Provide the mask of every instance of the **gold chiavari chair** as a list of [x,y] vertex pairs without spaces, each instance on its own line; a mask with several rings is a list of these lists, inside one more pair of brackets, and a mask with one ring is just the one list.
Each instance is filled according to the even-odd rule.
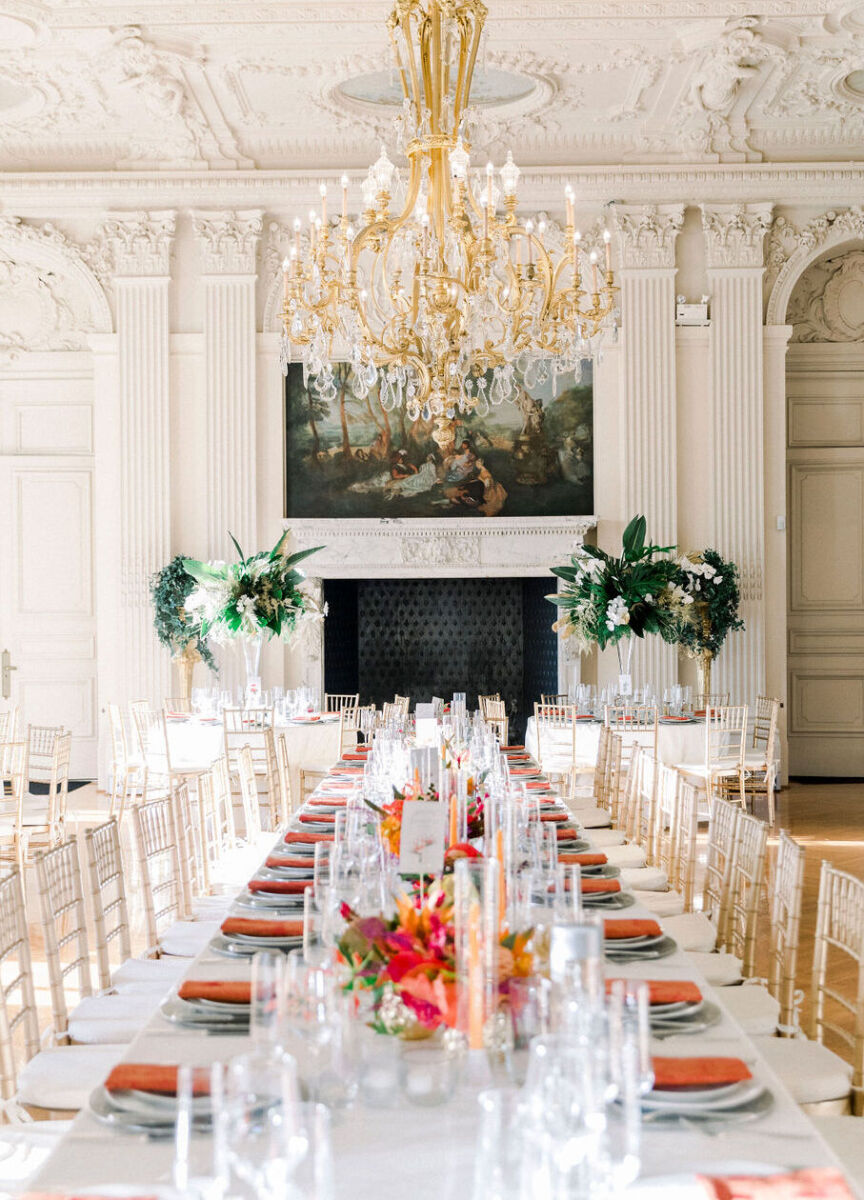
[[[276,748],[277,764],[280,781],[281,802],[282,804],[281,823],[286,823],[294,812],[293,791],[291,783],[290,760],[290,754],[286,735],[282,733],[276,738]],[[345,714],[343,709],[343,719]]]
[[859,1118],[864,1110],[864,882],[823,862],[820,876],[810,1000],[811,1012],[810,1039],[798,1038],[785,1039],[757,1038],[757,1046],[804,1110],[825,1115],[851,1112]]
[[341,715],[340,753],[355,750],[359,742],[359,735],[362,732],[366,738],[375,727],[376,721],[375,705],[358,706],[342,708]]
[[506,702],[499,700],[487,699],[483,713],[483,721],[493,730],[501,745],[508,745],[509,721],[506,710]]
[[213,762],[211,769],[211,776],[215,811],[219,830],[220,856],[225,857],[235,849],[238,843],[230,776],[227,757],[223,754]]
[[247,745],[237,750],[237,768],[244,821],[244,834],[246,842],[255,843],[261,838],[260,802],[258,794],[254,763],[251,748]]
[[[194,794],[185,782],[173,788],[172,799],[174,810],[174,821],[178,839],[179,860],[181,864],[181,884],[184,911],[192,914],[197,919],[213,918],[223,915],[231,902],[223,896],[209,894],[208,872],[205,867],[206,853],[203,838],[200,798],[197,788]],[[211,782],[212,777],[209,772],[200,778]]]
[[677,763],[677,767],[684,775],[704,788],[709,805],[715,797],[723,797],[744,806],[744,759],[748,717],[748,706],[734,706],[707,710],[705,721],[705,757],[703,763]]
[[17,705],[10,705],[0,709],[0,743],[5,742],[13,742],[17,740],[18,724],[18,714],[19,710]]
[[410,697],[397,694],[394,697],[394,704],[400,711],[403,717],[408,718],[410,707]]
[[40,900],[41,921],[49,983],[54,1040],[85,1044],[116,1044],[130,1041],[139,1031],[159,1001],[151,995],[95,995],[91,979],[89,941],[86,924],[84,897],[77,840],[69,840],[38,856],[35,863]]
[[[91,1093],[126,1052],[126,1046],[62,1046],[41,1050],[38,1018],[21,872],[16,868],[0,879],[0,1096],[6,1103],[9,1116],[26,1118],[28,1108],[42,1117],[53,1112],[69,1112],[85,1107]],[[45,1128],[55,1123],[39,1120],[36,1125]],[[65,1122],[57,1122],[62,1132],[69,1128]],[[5,1141],[9,1127],[3,1126]]]
[[534,713],[537,743],[537,758],[543,772],[551,779],[555,778],[564,779],[576,764],[575,749],[575,704],[550,704],[534,703]]
[[743,977],[748,978],[754,976],[756,939],[759,905],[765,872],[768,828],[764,822],[753,816],[743,813],[739,817],[730,883],[730,894],[726,935],[724,947],[741,959]]
[[601,834],[610,838],[612,845],[624,842],[624,835],[609,828],[613,824],[612,803],[612,790],[609,777],[609,765],[611,732],[601,726],[590,790],[586,792],[579,781],[585,773],[580,765],[572,767],[565,777],[561,796],[583,828],[590,829],[592,838],[598,838]]
[[568,693],[542,693],[540,703],[544,706],[559,706],[571,704],[570,698]]
[[335,712],[341,712],[347,709],[356,709],[359,705],[359,693],[346,694],[324,693],[324,711],[328,713]]
[[[658,916],[665,918],[682,914],[688,903],[688,885],[686,875],[690,873],[689,902],[692,906],[692,874],[695,851],[697,827],[697,811],[695,789],[685,784],[676,770],[658,762],[654,767],[653,796],[648,795],[654,809],[651,823],[653,830],[649,859],[666,878],[668,888],[653,890],[634,889],[635,898]],[[645,788],[643,781],[643,821]]]
[[[24,761],[24,778],[16,808],[14,840],[19,861],[24,862],[29,860],[33,852],[50,848],[61,841],[64,833],[71,749],[71,733],[29,726]],[[46,793],[32,791],[32,784],[40,784],[48,789]]]
[[730,703],[730,692],[721,693],[716,692],[714,693],[696,693],[694,700],[694,710],[698,713],[707,714],[708,709],[715,709],[728,707]]
[[486,714],[486,706],[487,702],[500,702],[501,698],[499,693],[490,694],[478,695],[478,707],[481,715],[485,720]]
[[3,797],[0,815],[0,863],[11,863],[23,868],[24,850],[23,813],[26,761],[26,742],[0,742],[0,776],[8,789]]
[[163,708],[167,715],[176,713],[191,714],[192,710],[191,702],[191,698],[187,696],[165,697]]
[[181,763],[172,761],[172,752],[165,712],[137,702],[133,713],[140,746],[148,777],[148,798],[153,799],[155,795],[165,795],[175,786],[185,780],[195,779],[210,767],[208,763]]
[[127,801],[130,797],[134,798],[139,795],[142,801],[147,797],[147,768],[145,759],[140,753],[130,752],[126,730],[119,705],[108,703],[107,710],[111,735],[112,753],[112,768],[111,772],[112,786],[109,813],[110,818],[116,816],[122,821]]
[[744,796],[754,802],[757,796],[764,796],[767,804],[769,824],[773,825],[775,820],[776,751],[779,717],[782,702],[776,698],[759,696],[757,700],[753,729],[751,748],[745,751],[744,762]]
[[625,757],[629,754],[629,748],[637,741],[648,748],[651,757],[656,758],[658,746],[658,725],[659,719],[657,705],[630,705],[616,706],[606,705],[604,709],[604,723],[618,733],[626,736],[624,741]]

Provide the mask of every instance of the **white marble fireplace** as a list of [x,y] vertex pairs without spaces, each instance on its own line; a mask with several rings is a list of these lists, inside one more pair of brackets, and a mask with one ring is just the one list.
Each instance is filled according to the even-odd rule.
[[[593,516],[523,518],[294,520],[284,522],[292,537],[291,551],[320,546],[324,548],[307,562],[310,587],[320,601],[325,579],[354,579],[503,578],[548,576],[552,586],[556,581],[549,568],[566,563],[598,520]],[[324,689],[324,638],[321,624],[307,627],[290,656],[289,676],[292,683]],[[558,678],[561,691],[578,676],[579,658],[567,652],[567,642],[558,639]],[[555,617],[550,608],[550,623]]]

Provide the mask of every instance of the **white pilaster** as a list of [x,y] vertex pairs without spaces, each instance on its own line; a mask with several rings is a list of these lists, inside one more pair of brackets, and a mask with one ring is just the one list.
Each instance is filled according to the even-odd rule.
[[[623,481],[622,503],[626,521],[641,512],[647,517],[649,538],[660,545],[674,545],[677,539],[676,494],[677,463],[675,333],[675,242],[684,218],[684,205],[615,205],[620,254],[623,400],[621,438]],[[657,637],[651,637],[634,648],[632,667],[635,685],[652,684],[659,693],[677,680],[677,651]]]
[[169,387],[169,317],[170,255],[175,223],[174,212],[141,212],[112,214],[105,226],[105,237],[113,255],[117,337],[117,385],[119,400],[119,467],[120,591],[119,604],[122,668],[116,675],[125,694],[116,697],[120,703],[138,697],[161,703],[170,685],[170,659],[155,637],[149,594],[150,576],[170,560]]
[[207,407],[207,456],[208,556],[221,559],[235,557],[228,533],[233,533],[247,556],[262,548],[258,546],[256,490],[256,254],[262,227],[261,210],[247,211],[194,212],[193,226],[201,248],[204,292],[205,380]]
[[730,635],[718,659],[712,682],[713,690],[730,692],[732,702],[751,703],[766,690],[765,651],[764,427],[763,404],[764,397],[762,312],[763,240],[771,220],[771,204],[701,206],[711,304],[710,355],[710,387],[712,408],[714,549],[739,565],[744,633]]

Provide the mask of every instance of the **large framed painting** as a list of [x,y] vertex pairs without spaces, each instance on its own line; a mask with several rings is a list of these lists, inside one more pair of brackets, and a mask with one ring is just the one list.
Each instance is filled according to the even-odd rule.
[[591,514],[593,507],[593,384],[590,363],[585,362],[581,375],[560,375],[529,386],[517,371],[516,398],[457,419],[451,442],[433,438],[433,421],[410,422],[402,409],[386,411],[375,388],[358,397],[349,364],[336,367],[336,398],[326,402],[304,385],[302,364],[291,364],[285,383],[285,516],[291,518],[555,517]]

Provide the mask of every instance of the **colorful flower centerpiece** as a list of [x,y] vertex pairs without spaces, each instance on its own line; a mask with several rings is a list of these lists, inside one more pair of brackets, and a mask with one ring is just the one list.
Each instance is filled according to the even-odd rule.
[[664,555],[674,548],[646,544],[646,518],[638,515],[630,521],[623,533],[621,556],[614,557],[594,546],[582,545],[571,558],[571,565],[551,569],[567,586],[558,593],[546,597],[563,611],[553,628],[576,640],[582,654],[596,644],[602,651],[607,645],[615,645],[618,655],[622,694],[629,694],[629,667],[634,637],[644,638],[646,634],[658,634],[667,642],[677,641],[677,612],[684,600],[672,588],[678,576],[678,565]]
[[[436,879],[424,896],[396,896],[396,916],[360,917],[345,905],[341,914],[348,923],[338,945],[339,955],[351,974],[344,990],[372,1000],[372,1027],[381,1033],[410,1037],[427,1036],[442,1026],[457,1029],[459,1014],[452,876]],[[532,931],[511,934],[503,931],[498,941],[499,991],[505,994],[510,978],[532,974],[534,960],[528,949]]]
[[738,614],[740,601],[737,566],[723,559],[715,550],[709,548],[699,552],[691,553],[678,560],[678,576],[674,585],[686,599],[679,611],[676,639],[688,656],[696,659],[699,672],[699,690],[703,696],[711,693],[711,667],[728,633],[745,628]]
[[[401,790],[394,787],[394,800],[384,805],[378,805],[367,798],[364,803],[381,817],[381,836],[391,854],[398,858],[401,847],[401,832],[403,808],[406,801],[418,800],[439,801],[439,793],[435,785],[430,785],[424,792],[417,780],[405,784]],[[473,779],[469,779],[467,813],[469,838],[482,837],[484,832],[483,811],[484,796],[475,787]]]
[[285,553],[286,531],[271,550],[245,557],[235,538],[229,534],[238,554],[238,561],[231,564],[184,559],[183,566],[198,586],[186,600],[186,609],[200,620],[201,635],[216,643],[240,640],[246,652],[247,675],[251,678],[258,675],[261,647],[265,639],[276,637],[287,642],[293,640],[303,622],[323,619],[324,614],[319,610],[312,597],[301,588],[306,573],[296,568],[300,562],[322,548],[317,547],[289,555]]

